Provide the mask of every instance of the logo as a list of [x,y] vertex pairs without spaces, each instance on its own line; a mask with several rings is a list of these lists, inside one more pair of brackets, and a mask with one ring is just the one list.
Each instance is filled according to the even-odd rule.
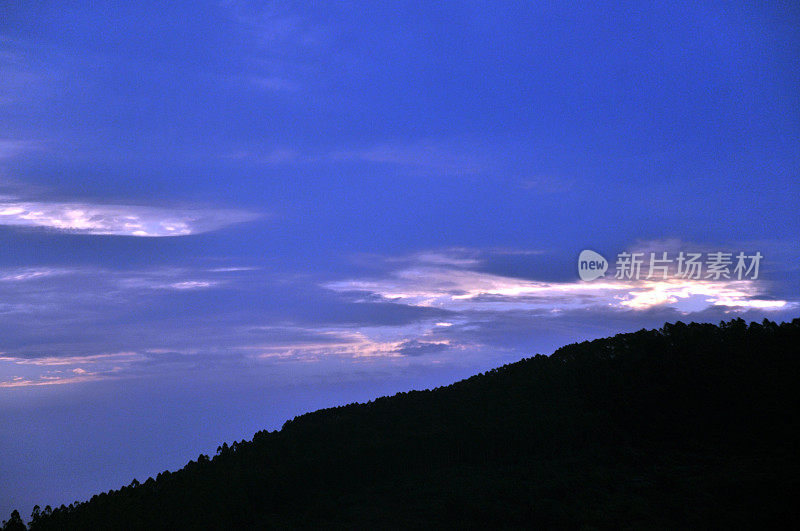
[[603,256],[596,252],[591,250],[582,250],[578,259],[578,270],[581,280],[586,281],[591,281],[603,276],[608,268],[608,262]]

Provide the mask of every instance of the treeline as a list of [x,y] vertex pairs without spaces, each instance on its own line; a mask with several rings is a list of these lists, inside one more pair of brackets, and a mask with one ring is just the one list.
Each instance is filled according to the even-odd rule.
[[[221,445],[213,457],[201,455],[182,469],[95,496],[88,501],[55,508],[34,508],[29,529],[141,529],[305,527],[340,528],[500,527],[593,528],[762,527],[798,521],[800,405],[800,321],[751,323],[738,319],[718,325],[683,323],[560,347],[551,357],[538,355],[438,389],[403,393],[365,403],[327,409],[296,417],[276,432],[258,431],[252,440]],[[18,515],[5,523],[3,529],[25,529]]]

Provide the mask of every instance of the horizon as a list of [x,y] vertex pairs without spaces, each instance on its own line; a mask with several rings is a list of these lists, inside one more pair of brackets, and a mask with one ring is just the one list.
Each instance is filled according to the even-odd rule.
[[[230,1],[209,3],[74,5],[10,3],[0,8],[0,429],[0,520],[16,507],[26,518],[34,504],[59,506],[179,467],[225,442],[246,439],[307,411],[446,384],[536,354],[549,354],[562,345],[676,322],[789,321],[800,316],[800,147],[799,8],[791,5],[550,6],[527,3],[416,5],[395,2],[318,6]],[[695,277],[683,268],[691,254],[703,262]]]

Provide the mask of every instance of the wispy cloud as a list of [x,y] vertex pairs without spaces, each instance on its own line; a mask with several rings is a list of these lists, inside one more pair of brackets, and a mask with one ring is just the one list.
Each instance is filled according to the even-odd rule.
[[56,375],[48,374],[33,378],[29,378],[18,376],[5,381],[0,381],[0,388],[33,387],[37,386],[56,385],[83,383],[104,379],[93,373],[80,373],[71,375]]
[[[93,364],[99,362],[105,362],[126,363],[136,361],[142,361],[143,357],[135,352],[120,352],[116,353],[74,356],[56,356],[34,357],[0,356],[0,361],[9,362],[21,365],[52,366]],[[77,373],[84,373],[86,369],[80,369]]]
[[258,214],[239,210],[184,208],[170,208],[130,205],[98,204],[71,202],[41,202],[23,201],[5,198],[0,200],[0,225],[43,228],[59,231],[82,234],[150,237],[163,237],[184,236],[212,231],[233,224],[257,219]]
[[15,375],[0,381],[0,388],[11,388],[70,384],[97,381],[117,377],[123,373],[126,367],[146,361],[146,357],[135,352],[120,352],[105,354],[56,356],[22,356],[0,355],[0,365],[3,373],[23,371],[24,375]]
[[[164,270],[160,271],[154,271],[140,272],[131,274],[113,275],[107,273],[107,278],[111,279],[116,278],[116,285],[121,288],[126,289],[169,290],[183,291],[204,289],[216,287],[222,285],[224,281],[205,278],[201,278],[197,275],[189,272],[182,272],[179,270]],[[194,274],[196,278],[185,278]]]
[[171,295],[223,287],[235,279],[241,280],[253,268],[237,268],[210,270],[204,267],[192,268],[159,268],[136,270],[114,270],[91,267],[61,267],[39,266],[0,269],[0,313],[8,318],[14,315],[20,318],[34,314],[38,317],[31,325],[47,328],[46,324],[50,318],[58,322],[70,322],[82,318],[97,318],[98,311],[107,311],[117,306],[128,308],[147,297],[167,297]]
[[11,282],[15,283],[55,276],[68,274],[73,271],[67,268],[41,267],[29,267],[27,268],[18,268],[0,271],[0,282]]
[[[250,357],[262,360],[283,360],[316,361],[333,358],[360,360],[396,359],[438,353],[459,346],[454,339],[432,335],[433,326],[429,321],[410,326],[371,326],[330,328],[326,327],[313,329],[301,327],[280,328],[275,331],[288,336],[285,342],[281,341],[257,345],[250,345],[239,348]],[[306,336],[301,338],[298,334]]]
[[365,331],[341,330],[326,330],[319,333],[314,337],[306,341],[297,341],[281,345],[263,345],[242,347],[243,351],[253,351],[252,358],[264,360],[273,359],[288,359],[302,361],[314,361],[332,356],[352,358],[398,357],[403,355],[399,351],[402,345],[402,340],[382,341],[370,337]]

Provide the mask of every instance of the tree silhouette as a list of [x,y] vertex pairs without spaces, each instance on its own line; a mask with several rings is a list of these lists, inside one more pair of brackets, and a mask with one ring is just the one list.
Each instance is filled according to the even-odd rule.
[[12,510],[9,520],[3,521],[2,526],[2,531],[23,531],[27,529],[27,528],[22,520],[20,515],[17,510]]

